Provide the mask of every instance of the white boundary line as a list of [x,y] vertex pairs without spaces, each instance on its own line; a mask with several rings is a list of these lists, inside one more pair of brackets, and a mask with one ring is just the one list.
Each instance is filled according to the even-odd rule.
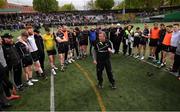
[[152,63],[145,60],[138,59],[133,57],[135,59],[136,59],[141,62],[141,61],[145,63],[155,67],[158,68],[158,69],[168,73],[172,75],[177,77],[177,74],[176,73],[172,73],[167,70],[163,68],[161,68],[158,66]]
[[51,74],[51,81],[50,94],[50,112],[55,112],[55,105],[54,96],[55,98],[54,93],[54,75]]

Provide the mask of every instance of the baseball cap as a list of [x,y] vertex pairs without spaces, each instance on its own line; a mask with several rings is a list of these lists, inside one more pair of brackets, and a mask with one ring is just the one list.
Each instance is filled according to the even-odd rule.
[[5,34],[0,37],[3,38],[9,38],[10,39],[14,37],[9,33],[5,33]]

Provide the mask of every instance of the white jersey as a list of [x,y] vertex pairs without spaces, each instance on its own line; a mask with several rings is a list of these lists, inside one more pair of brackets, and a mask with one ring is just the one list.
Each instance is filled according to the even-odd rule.
[[173,32],[172,35],[171,42],[171,46],[176,47],[177,47],[179,38],[180,38],[180,31],[176,31],[178,32]]
[[34,52],[39,50],[38,49],[34,38],[34,35],[32,35],[28,37],[28,41],[30,46],[30,52]]

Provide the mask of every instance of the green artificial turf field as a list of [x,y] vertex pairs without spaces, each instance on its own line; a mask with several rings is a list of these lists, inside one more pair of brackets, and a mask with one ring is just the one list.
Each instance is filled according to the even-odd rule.
[[[159,69],[153,66],[128,56],[123,56],[122,54],[112,55],[112,63],[113,71],[116,81],[117,89],[113,90],[109,87],[109,83],[107,79],[106,73],[104,71],[104,89],[99,89],[95,87],[96,83],[96,66],[92,63],[92,59],[90,56],[84,60],[77,60],[75,63],[68,65],[66,72],[63,73],[57,70],[57,76],[54,77],[54,105],[56,111],[111,111],[125,110],[132,111],[130,110],[143,111],[155,111],[159,110],[163,111],[168,110],[172,110],[176,111],[180,110],[180,81],[175,77],[162,69]],[[50,111],[50,89],[51,85],[50,74],[50,70],[47,58],[46,61],[46,74],[48,74],[48,81],[41,80],[32,87],[28,87],[23,91],[18,93],[23,97],[19,100],[11,101],[13,105],[8,111],[16,111],[14,110],[23,111]],[[12,34],[16,37],[21,33],[19,32],[13,32]],[[57,66],[60,67],[58,60],[56,58]],[[142,24],[138,24],[138,26],[143,26]]]
[[[175,77],[164,71],[142,62],[131,57],[127,57],[122,55],[116,55],[112,56],[112,60],[113,72],[115,76],[116,82],[118,88],[116,90],[112,90],[109,86],[106,74],[104,72],[104,79],[105,77],[104,85],[104,89],[97,89],[102,99],[102,103],[107,111],[118,110],[154,110],[180,110],[180,88],[180,82]],[[87,111],[100,111],[103,109],[99,103],[95,92],[91,84],[85,75],[83,71],[78,68],[77,63],[78,63],[93,82],[94,86],[96,84],[95,65],[93,65],[91,57],[89,57],[85,60],[80,60],[75,63],[68,66],[67,71],[63,73],[58,71],[58,73],[55,77],[55,110],[60,111],[70,111],[74,110],[78,111],[82,110]],[[34,85],[36,86],[26,88],[23,92],[20,92],[22,98],[16,101],[12,101],[13,107],[8,110],[17,110],[40,111],[46,111],[50,110],[50,75],[48,81],[41,80],[41,81]],[[154,74],[151,76],[148,75],[148,72]]]

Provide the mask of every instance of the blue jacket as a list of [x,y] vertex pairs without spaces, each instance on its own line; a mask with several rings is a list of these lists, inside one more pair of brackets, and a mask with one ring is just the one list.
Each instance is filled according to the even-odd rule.
[[90,31],[89,34],[89,40],[91,41],[95,41],[96,39],[96,31]]

